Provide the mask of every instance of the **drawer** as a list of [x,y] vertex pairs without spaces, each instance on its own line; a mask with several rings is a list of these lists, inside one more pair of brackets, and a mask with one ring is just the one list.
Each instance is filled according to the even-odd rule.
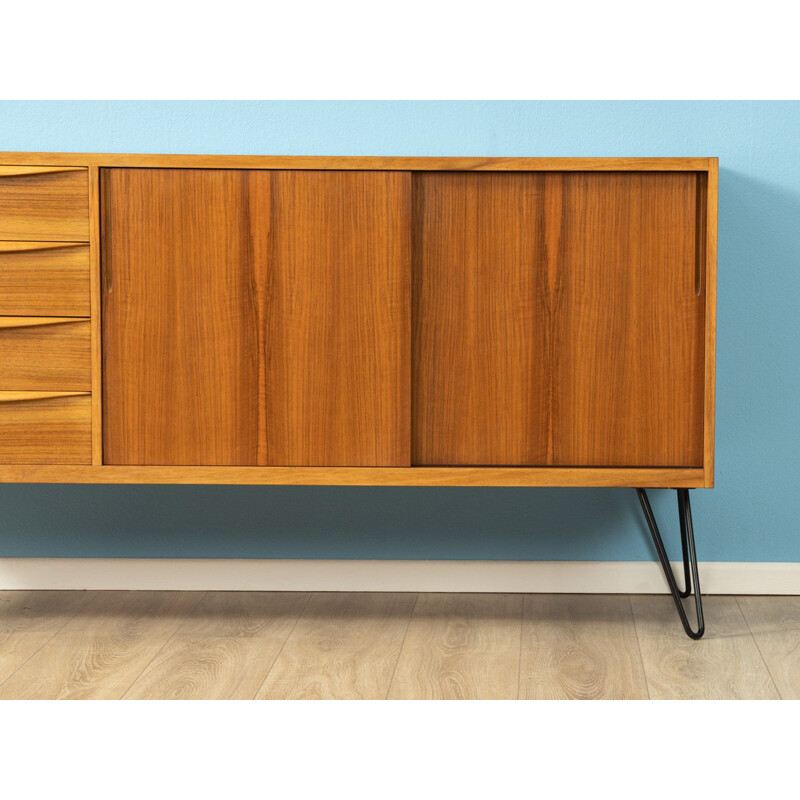
[[0,390],[71,391],[88,391],[91,387],[90,321],[81,319],[52,317],[0,317]]
[[0,392],[0,464],[91,464],[91,395],[87,393]]
[[0,166],[0,240],[55,241],[89,242],[89,230],[88,170],[84,168],[59,167]]
[[90,317],[90,260],[88,244],[45,242],[0,242],[0,315],[29,316],[36,315]]

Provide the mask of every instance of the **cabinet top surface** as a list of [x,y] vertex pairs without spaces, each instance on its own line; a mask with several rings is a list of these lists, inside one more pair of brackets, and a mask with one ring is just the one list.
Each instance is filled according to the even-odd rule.
[[709,171],[717,168],[717,157],[604,158],[476,157],[320,156],[230,155],[83,153],[0,152],[0,164],[25,166],[30,165],[104,167],[193,168],[344,170],[393,170],[522,171]]

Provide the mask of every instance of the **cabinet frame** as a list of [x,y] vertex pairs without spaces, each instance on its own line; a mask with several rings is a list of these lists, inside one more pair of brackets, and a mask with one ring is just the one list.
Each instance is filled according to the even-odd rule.
[[[33,483],[131,483],[313,485],[461,486],[558,486],[708,488],[714,486],[714,427],[718,158],[552,158],[245,156],[0,152],[0,166],[85,167],[89,172],[89,235],[91,278],[92,382],[92,465],[0,465],[0,482]],[[696,468],[530,467],[214,467],[107,466],[102,464],[102,349],[100,323],[100,202],[99,169],[105,167],[276,170],[528,171],[688,171],[706,174],[700,207],[705,208],[698,248],[705,305],[704,355],[703,466]]]

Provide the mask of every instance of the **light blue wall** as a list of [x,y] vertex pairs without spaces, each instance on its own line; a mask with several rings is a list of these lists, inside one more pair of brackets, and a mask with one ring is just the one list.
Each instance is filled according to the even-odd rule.
[[[800,453],[800,102],[32,102],[0,104],[0,150],[271,154],[525,156],[720,156],[720,163],[716,490],[693,492],[699,559],[721,561],[800,561],[799,512]],[[598,490],[0,486],[0,556],[138,556],[637,560],[653,558],[632,490]],[[657,513],[667,514],[673,535],[677,526],[673,492],[654,492]]]

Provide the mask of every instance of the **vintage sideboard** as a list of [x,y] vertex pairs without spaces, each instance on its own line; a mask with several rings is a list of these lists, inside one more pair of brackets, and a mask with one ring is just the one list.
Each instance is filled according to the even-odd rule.
[[[716,158],[386,158],[0,153],[0,482],[636,487],[665,570],[668,565],[645,489],[677,488],[687,586],[681,593],[670,570],[666,575],[688,633],[703,635],[688,489],[713,486],[717,167]],[[694,582],[700,627],[690,632],[680,600]]]

